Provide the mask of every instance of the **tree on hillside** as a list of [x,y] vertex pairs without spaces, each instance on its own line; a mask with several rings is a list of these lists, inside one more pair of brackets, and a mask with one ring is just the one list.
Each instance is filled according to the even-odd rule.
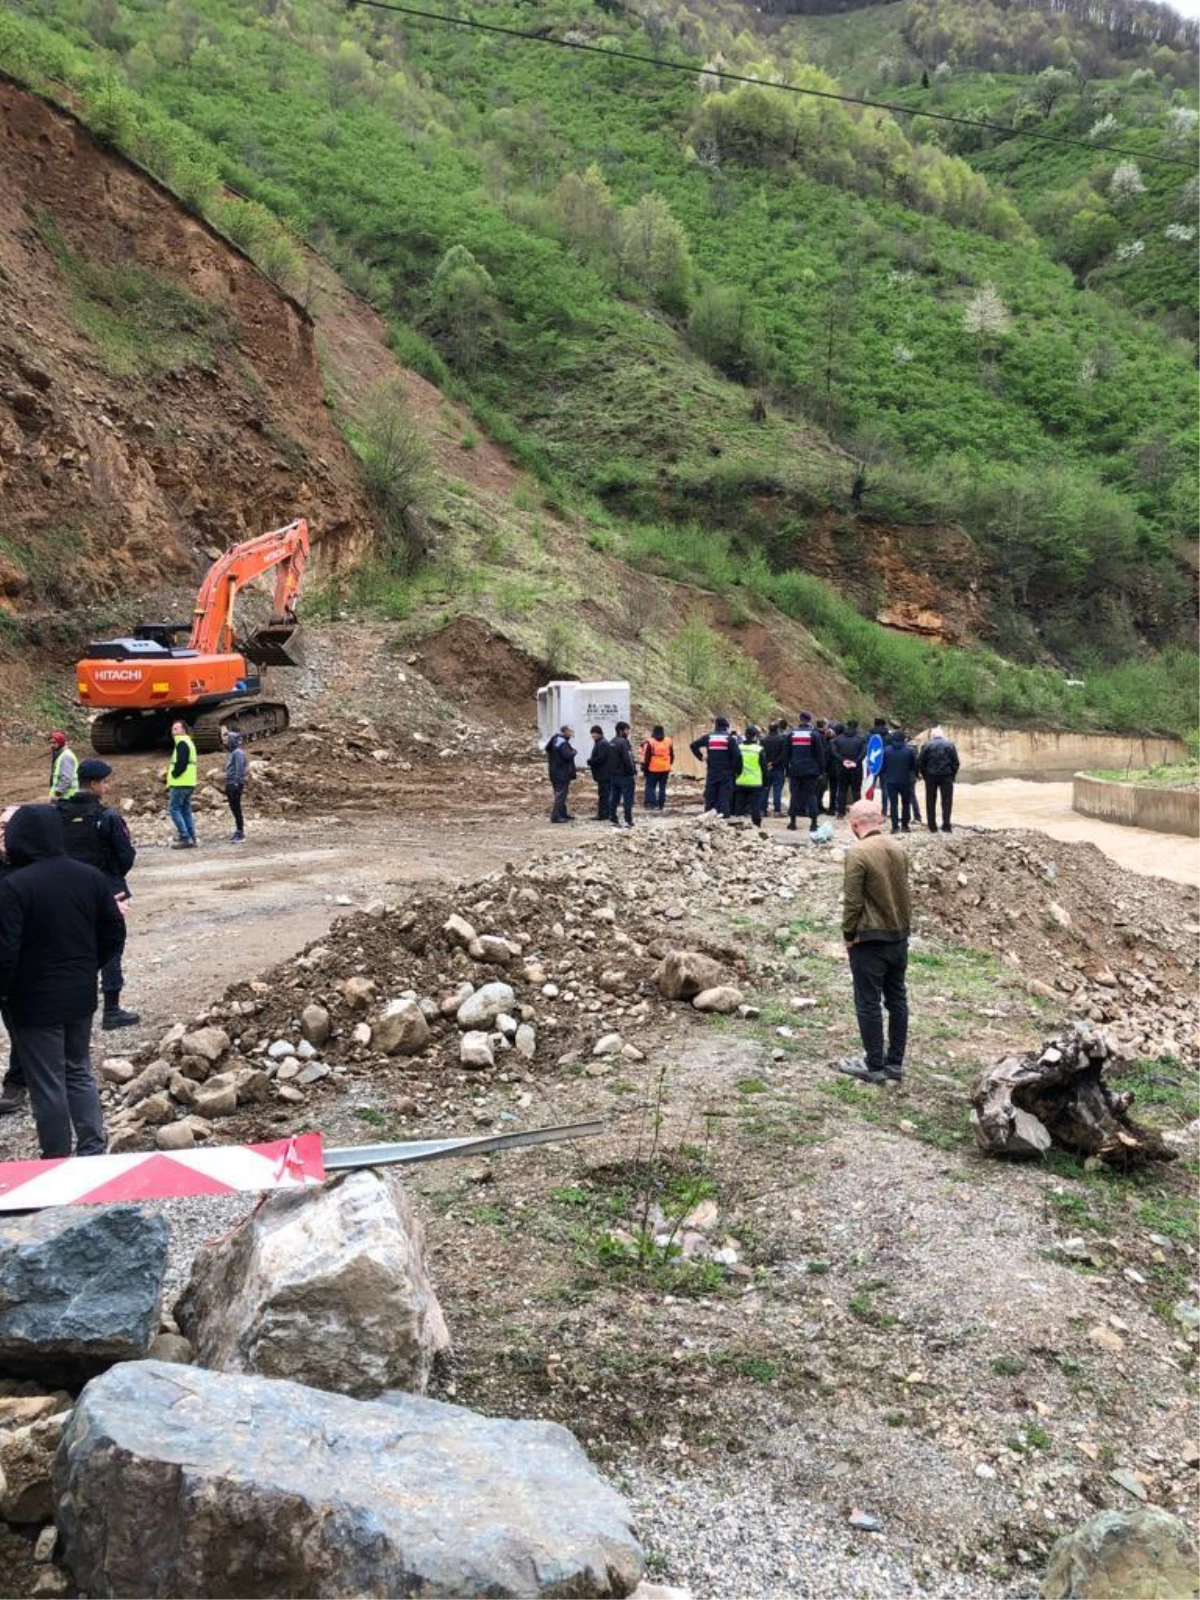
[[430,457],[427,443],[413,422],[408,407],[407,392],[402,379],[390,379],[374,387],[367,396],[354,443],[362,465],[365,482],[380,516],[384,560],[395,571],[410,571],[424,554],[421,509],[430,491]]
[[562,233],[584,259],[592,261],[612,261],[618,253],[620,228],[617,208],[610,190],[597,165],[592,163],[583,175],[567,172],[551,194],[551,206]]
[[994,283],[985,283],[964,307],[963,322],[964,329],[975,338],[978,352],[981,357],[1011,330],[1012,322],[1011,313],[1001,298]]
[[623,270],[665,309],[678,312],[685,310],[691,278],[691,263],[684,231],[672,215],[666,201],[657,192],[651,192],[621,214],[621,263]]
[[467,248],[456,244],[448,250],[436,270],[432,283],[430,309],[435,336],[454,364],[465,372],[473,373],[495,340],[498,322],[498,309],[492,277]]
[[1110,192],[1115,200],[1133,199],[1145,193],[1145,184],[1136,161],[1123,161],[1114,169],[1110,182]]
[[715,367],[736,381],[747,383],[759,380],[767,365],[767,347],[762,335],[754,305],[745,289],[709,284],[699,294],[688,319],[688,336],[693,348]]

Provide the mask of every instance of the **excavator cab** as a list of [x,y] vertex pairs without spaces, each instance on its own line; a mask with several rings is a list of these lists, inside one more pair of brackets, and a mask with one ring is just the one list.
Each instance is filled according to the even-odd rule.
[[298,667],[304,665],[303,633],[299,624],[294,620],[273,622],[255,631],[241,643],[241,653],[250,661],[259,666]]

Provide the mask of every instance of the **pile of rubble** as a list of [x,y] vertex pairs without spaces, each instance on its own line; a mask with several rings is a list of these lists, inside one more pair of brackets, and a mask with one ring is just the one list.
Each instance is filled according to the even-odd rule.
[[[357,812],[401,808],[396,789],[398,775],[405,775],[403,810],[410,813],[423,797],[419,777],[427,769],[436,777],[432,792],[443,799],[447,768],[462,772],[469,757],[473,766],[483,761],[530,776],[527,749],[510,737],[483,738],[475,729],[461,726],[448,728],[437,739],[418,730],[382,726],[363,716],[349,722],[317,723],[250,747],[250,774],[246,806],[257,816],[314,816],[352,809]],[[123,767],[120,806],[130,821],[163,817],[165,802],[164,772],[168,757],[163,752],[132,772]],[[194,807],[198,815],[227,812],[223,789],[225,757],[218,754],[201,757]]]
[[1123,1055],[1200,1061],[1200,1043],[1195,998],[1200,918],[1195,890],[1126,872],[1090,844],[1056,842],[1036,833],[1015,832],[958,834],[912,852],[911,875],[918,930],[929,921],[964,944],[991,951],[1025,975],[1030,990],[1058,1003],[1071,1018],[1105,1025],[1116,1050]]

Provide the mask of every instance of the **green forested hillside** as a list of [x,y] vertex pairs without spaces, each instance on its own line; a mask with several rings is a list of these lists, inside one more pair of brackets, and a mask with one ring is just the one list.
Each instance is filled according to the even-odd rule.
[[[1179,86],[1187,39],[1129,70],[1119,49],[1023,73],[994,40],[986,56],[956,0],[930,19],[920,0],[818,19],[766,17],[734,5],[632,10],[564,0],[479,6],[488,22],[697,63],[694,77],[313,0],[29,0],[0,16],[0,66],[73,85],[94,125],[141,157],[298,291],[302,277],[273,216],[316,245],[392,318],[398,352],[473,403],[482,420],[562,494],[595,497],[620,519],[715,528],[764,573],[802,551],[805,519],[828,504],[901,521],[959,521],[993,558],[992,637],[1010,654],[1093,669],[1188,640],[1193,600],[1176,555],[1195,530],[1194,225],[1194,96]],[[1147,152],[1131,176],[1127,158],[1010,139],[717,79],[705,66],[831,91],[838,87],[814,57],[898,102],[1085,136]],[[954,61],[922,63],[939,17]]]

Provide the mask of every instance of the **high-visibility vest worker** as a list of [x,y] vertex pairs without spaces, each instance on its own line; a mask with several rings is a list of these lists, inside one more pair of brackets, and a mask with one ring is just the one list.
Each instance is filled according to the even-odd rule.
[[78,761],[68,745],[65,734],[57,731],[50,735],[50,744],[52,756],[49,797],[52,802],[70,798],[78,793]]
[[[195,788],[197,784],[198,766],[196,745],[188,733],[174,735],[174,750],[172,763],[168,770],[166,782],[168,788]],[[181,761],[181,750],[184,756]]]
[[646,769],[649,773],[664,773],[672,770],[674,755],[672,741],[668,738],[657,739],[652,736],[646,740],[643,752],[643,757]]
[[762,745],[756,741],[743,743],[741,747],[743,767],[735,780],[735,787],[754,788],[761,788],[764,782],[762,763],[763,749]]

